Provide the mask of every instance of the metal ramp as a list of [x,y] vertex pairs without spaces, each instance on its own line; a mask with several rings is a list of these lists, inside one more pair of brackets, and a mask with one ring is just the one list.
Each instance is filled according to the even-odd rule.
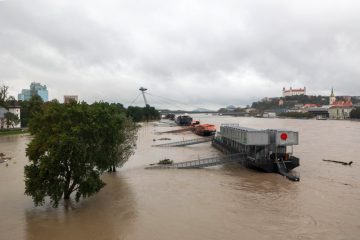
[[155,145],[151,145],[154,147],[173,147],[184,146],[198,144],[212,141],[213,137],[206,137],[204,138],[199,138],[187,140],[175,142],[161,144]]
[[182,128],[174,130],[167,131],[161,132],[157,132],[157,134],[161,134],[174,133],[179,133],[188,131],[192,131],[194,129],[191,127],[185,127],[187,128]]
[[285,163],[282,161],[276,161],[276,162],[278,169],[279,173],[287,178],[292,181],[300,181],[300,178],[290,173],[286,167]]
[[214,166],[228,163],[237,162],[243,161],[246,157],[246,153],[235,153],[237,154],[232,154],[214,157],[205,158],[194,160],[176,163],[172,164],[160,165],[155,165],[144,168],[146,169],[179,169],[200,168]]

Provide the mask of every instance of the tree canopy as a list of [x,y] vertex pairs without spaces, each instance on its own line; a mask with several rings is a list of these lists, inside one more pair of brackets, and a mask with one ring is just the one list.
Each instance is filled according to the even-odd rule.
[[56,207],[62,198],[68,199],[74,191],[76,202],[82,197],[88,197],[99,191],[105,184],[99,177],[105,171],[122,165],[134,151],[136,136],[136,128],[133,122],[127,118],[125,112],[115,104],[101,103],[95,103],[91,105],[80,103],[61,104],[55,101],[44,104],[42,111],[31,118],[29,125],[29,130],[33,137],[26,150],[31,165],[25,166],[25,193],[33,198],[35,205],[44,205],[45,197],[49,196],[52,204]]
[[147,121],[156,120],[160,119],[160,113],[153,107],[148,106],[150,105],[146,105],[146,107],[145,107],[129,106],[127,110],[127,115],[131,117],[135,122]]
[[8,96],[8,91],[9,87],[5,85],[1,85],[0,88],[0,106],[4,107],[5,105],[5,101],[7,100]]
[[44,104],[44,103],[41,97],[36,94],[26,101],[20,101],[21,111],[21,123],[22,127],[27,127],[31,118],[37,114],[42,112],[42,108]]
[[4,114],[7,127],[11,127],[10,126],[13,128],[17,125],[19,124],[20,120],[17,115],[14,114],[10,112],[8,112]]
[[350,118],[355,119],[360,119],[360,108],[354,108],[350,113]]

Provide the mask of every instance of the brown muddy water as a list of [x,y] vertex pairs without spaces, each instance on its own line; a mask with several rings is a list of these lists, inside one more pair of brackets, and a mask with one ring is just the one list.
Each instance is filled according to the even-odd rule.
[[[140,128],[137,153],[115,174],[104,174],[103,178],[107,184],[97,195],[76,203],[54,209],[48,204],[42,207],[34,207],[31,198],[24,195],[23,168],[27,161],[25,154],[25,148],[30,139],[26,136],[0,137],[0,151],[12,157],[7,167],[4,163],[0,164],[0,239],[68,239],[182,239],[355,239],[360,239],[360,122],[342,121],[330,121],[220,117],[199,114],[200,121],[211,123],[239,123],[244,126],[258,128],[286,128],[300,131],[300,145],[295,147],[294,154],[301,158],[301,166],[295,170],[301,177],[301,182],[291,182],[277,174],[262,173],[247,169],[237,164],[192,170],[145,170],[144,167],[165,157],[178,161],[195,159],[220,154],[207,143],[185,147],[171,148],[153,148],[151,144],[167,142],[152,140],[168,136],[173,141],[194,138],[192,133],[157,135],[155,131],[163,131],[175,128],[155,126],[152,122]],[[323,162],[322,158],[355,162],[351,167],[332,163]]]

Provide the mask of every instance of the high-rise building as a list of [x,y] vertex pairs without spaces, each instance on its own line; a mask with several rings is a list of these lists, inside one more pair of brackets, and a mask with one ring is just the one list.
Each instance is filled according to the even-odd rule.
[[20,100],[24,101],[29,100],[32,96],[37,95],[39,95],[45,103],[46,102],[48,101],[48,91],[46,85],[41,85],[40,83],[32,82],[30,85],[30,89],[22,89],[22,92],[18,94],[18,100]]
[[18,94],[18,100],[23,100],[21,101],[29,100],[31,97],[31,93],[30,89],[22,89],[21,93]]

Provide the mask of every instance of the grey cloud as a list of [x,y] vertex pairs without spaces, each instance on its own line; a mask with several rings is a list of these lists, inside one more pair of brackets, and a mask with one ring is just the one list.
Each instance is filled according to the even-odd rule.
[[360,5],[357,1],[288,1],[284,2],[252,0],[235,1],[121,1],[109,0],[101,2],[95,1],[14,1],[0,2],[0,80],[19,89],[26,87],[32,81],[41,81],[49,86],[51,96],[58,98],[67,93],[78,94],[86,101],[104,100],[128,103],[137,95],[139,86],[147,86],[152,93],[162,96],[169,96],[190,105],[215,106],[230,104],[245,105],[258,98],[280,95],[282,86],[307,86],[311,94],[325,93],[332,85],[340,94],[360,95],[360,71],[357,65],[360,61],[360,17],[358,13]]

